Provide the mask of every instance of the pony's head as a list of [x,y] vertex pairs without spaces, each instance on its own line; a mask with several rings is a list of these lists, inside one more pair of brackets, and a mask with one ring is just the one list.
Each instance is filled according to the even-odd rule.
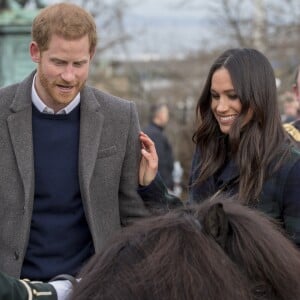
[[136,299],[145,300],[161,299],[166,300],[197,300],[201,299],[210,300],[220,299],[225,300],[237,299],[242,300],[252,300],[247,281],[237,267],[214,240],[204,232],[203,224],[193,215],[180,209],[180,212],[171,212],[163,216],[154,217],[140,222],[124,230],[110,241],[105,250],[93,257],[79,275],[82,279],[74,291],[72,299],[130,300]]
[[146,300],[160,299],[169,300],[194,300],[198,299],[213,300],[218,299],[227,300],[277,300],[300,299],[300,259],[299,252],[291,241],[280,231],[278,226],[264,215],[227,199],[208,201],[199,206],[191,206],[172,211],[164,215],[145,219],[130,227],[125,229],[114,237],[103,251],[92,258],[79,275],[82,279],[74,291],[73,299],[116,300],[129,300],[133,299]]
[[190,208],[191,213],[202,223],[204,232],[219,244],[224,251],[248,278],[255,299],[268,299],[277,300],[300,299],[300,254],[294,243],[288,238],[282,228],[274,220],[269,218],[261,212],[248,208],[228,199],[223,198],[210,201],[205,201],[202,205]]

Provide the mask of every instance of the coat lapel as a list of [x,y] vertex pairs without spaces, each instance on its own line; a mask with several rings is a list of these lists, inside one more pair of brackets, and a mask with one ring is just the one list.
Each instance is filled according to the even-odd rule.
[[87,87],[83,89],[81,94],[80,125],[79,157],[79,178],[81,191],[83,199],[89,199],[89,185],[92,174],[97,157],[102,129],[104,120],[104,117],[100,111],[100,106],[97,100],[91,90]]
[[32,129],[32,111],[31,92],[31,88],[34,72],[29,77],[22,82],[17,88],[15,97],[10,108],[11,108],[12,114],[7,119],[8,127],[13,149],[15,155],[18,168],[20,174],[24,185],[25,200],[26,202],[33,198],[34,173],[33,152]]

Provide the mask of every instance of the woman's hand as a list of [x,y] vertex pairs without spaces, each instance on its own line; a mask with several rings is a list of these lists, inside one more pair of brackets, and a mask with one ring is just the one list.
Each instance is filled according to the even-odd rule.
[[139,136],[141,143],[142,147],[141,152],[142,156],[140,164],[139,173],[139,184],[143,186],[146,186],[150,184],[156,176],[158,168],[158,157],[156,151],[154,142],[144,133],[142,132],[141,131]]

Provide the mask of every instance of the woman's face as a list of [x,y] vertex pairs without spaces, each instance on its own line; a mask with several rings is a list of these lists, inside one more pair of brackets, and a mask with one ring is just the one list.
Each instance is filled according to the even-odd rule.
[[[242,104],[235,91],[233,86],[229,72],[224,67],[215,71],[212,77],[211,86],[211,98],[212,96],[211,105],[211,109],[219,125],[220,129],[224,134],[228,134],[232,125],[236,119],[239,115],[242,109]],[[253,111],[250,107],[244,120],[243,125],[249,122],[253,115]]]

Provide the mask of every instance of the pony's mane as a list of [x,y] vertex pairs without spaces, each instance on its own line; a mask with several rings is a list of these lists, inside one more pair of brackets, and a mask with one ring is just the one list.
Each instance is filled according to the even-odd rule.
[[164,216],[154,217],[126,229],[112,240],[106,250],[94,256],[85,267],[79,275],[82,279],[75,289],[72,299],[131,300],[135,299],[144,300],[162,299],[167,300],[194,300],[198,299],[213,300],[217,299],[228,300],[236,299],[243,300],[252,300],[245,278],[241,274],[236,266],[222,250],[217,243],[203,233],[201,224],[193,216],[186,214],[178,219],[177,213],[170,212]]
[[300,255],[298,249],[284,234],[277,224],[261,213],[248,208],[228,199],[220,198],[211,201],[207,200],[201,205],[177,209],[164,215],[145,219],[115,235],[103,252],[94,255],[78,276],[82,278],[79,284],[75,287],[72,299],[99,300],[129,300],[133,299],[146,300],[158,299],[169,300],[194,300],[198,299],[213,300],[218,299],[227,300],[292,300],[300,299]]

